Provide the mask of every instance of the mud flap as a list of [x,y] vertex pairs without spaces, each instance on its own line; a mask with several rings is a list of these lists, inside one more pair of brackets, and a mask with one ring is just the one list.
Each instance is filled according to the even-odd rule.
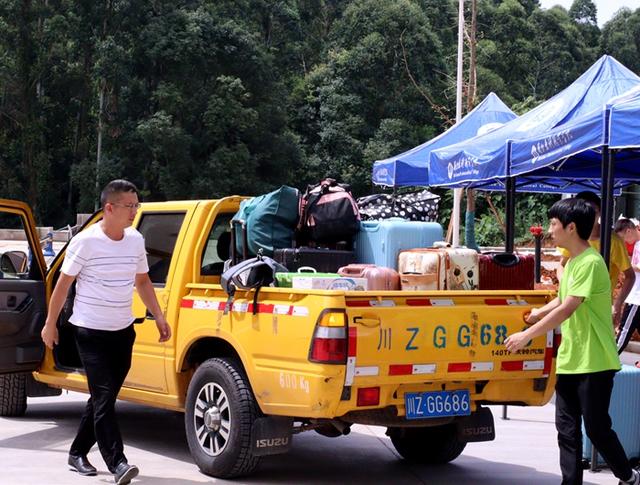
[[495,431],[493,415],[489,408],[478,407],[476,411],[470,415],[462,419],[457,421],[457,431],[458,439],[463,442],[472,442],[491,441],[495,439]]
[[252,453],[256,456],[260,456],[280,454],[288,452],[291,446],[292,437],[293,419],[286,417],[276,417],[272,416],[259,418],[254,421],[252,428]]

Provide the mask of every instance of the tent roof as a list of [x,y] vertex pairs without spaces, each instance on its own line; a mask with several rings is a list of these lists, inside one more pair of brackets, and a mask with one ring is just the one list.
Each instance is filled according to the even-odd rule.
[[[565,178],[574,178],[582,187],[586,178],[599,187],[599,176],[600,156],[596,149],[604,144],[603,126],[607,126],[602,114],[605,101],[628,101],[630,96],[640,84],[640,77],[609,56],[603,56],[571,85],[558,94],[527,113],[486,135],[435,151],[431,154],[430,167],[430,179],[431,185],[497,188],[493,182],[511,175],[519,177],[535,171],[528,180],[532,183],[541,182],[540,176],[554,185],[570,183]],[[558,164],[552,172],[538,171],[554,164]],[[621,110],[618,116],[630,123],[629,116],[623,115]],[[617,178],[622,179],[626,176],[621,171],[616,173]],[[587,164],[592,168],[586,175]],[[591,152],[577,156],[586,150]],[[566,159],[571,155],[570,164]]]
[[492,92],[459,122],[438,136],[422,144],[396,156],[374,162],[372,172],[372,179],[375,184],[387,186],[429,186],[428,172],[427,168],[430,152],[435,149],[456,143],[474,137],[483,126],[487,129],[494,128],[517,117],[500,99],[496,94]]

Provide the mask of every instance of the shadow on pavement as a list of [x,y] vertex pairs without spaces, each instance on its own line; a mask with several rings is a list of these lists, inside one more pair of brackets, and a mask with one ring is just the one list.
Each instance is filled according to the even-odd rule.
[[[292,449],[289,454],[266,457],[252,476],[239,479],[232,483],[279,484],[369,483],[384,484],[449,484],[453,483],[502,485],[510,484],[539,485],[560,483],[560,474],[543,473],[527,466],[488,460],[464,454],[450,464],[438,466],[423,466],[410,464],[400,458],[387,438],[368,433],[364,427],[348,436],[331,439],[309,432],[294,436]],[[193,464],[186,441],[182,413],[154,409],[129,403],[118,402],[118,413],[125,444],[163,457]],[[0,440],[0,448],[37,449],[66,453],[66,447],[60,451],[60,443],[72,442],[85,402],[38,403],[38,399],[30,401],[26,416],[11,421],[37,421],[48,427],[42,430]],[[177,479],[141,474],[134,483],[154,485],[174,485]],[[180,485],[203,483],[187,479],[179,479]],[[111,483],[111,475],[105,474],[99,480]],[[211,482],[226,482],[212,478]],[[585,473],[585,484],[590,477]]]

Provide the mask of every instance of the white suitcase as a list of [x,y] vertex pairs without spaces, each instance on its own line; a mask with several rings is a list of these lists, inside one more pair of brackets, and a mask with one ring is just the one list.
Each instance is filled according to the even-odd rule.
[[441,289],[452,290],[477,290],[479,285],[479,257],[476,251],[465,248],[436,248],[432,249],[417,249],[402,251],[399,256],[398,267],[401,274],[401,284],[403,290],[437,290]]

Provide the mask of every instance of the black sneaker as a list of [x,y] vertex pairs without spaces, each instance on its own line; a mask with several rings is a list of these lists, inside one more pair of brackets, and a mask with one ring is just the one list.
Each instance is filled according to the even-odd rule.
[[620,480],[619,485],[640,485],[640,472],[634,469],[632,469],[632,477],[628,480],[630,481],[624,481]]
[[69,455],[68,460],[68,465],[70,466],[72,471],[75,471],[79,474],[85,476],[93,476],[97,475],[97,469],[91,465],[86,456],[77,456]]
[[139,471],[138,467],[134,465],[130,465],[125,462],[121,462],[116,468],[114,475],[114,480],[117,485],[126,485],[130,483],[130,481],[138,475]]

